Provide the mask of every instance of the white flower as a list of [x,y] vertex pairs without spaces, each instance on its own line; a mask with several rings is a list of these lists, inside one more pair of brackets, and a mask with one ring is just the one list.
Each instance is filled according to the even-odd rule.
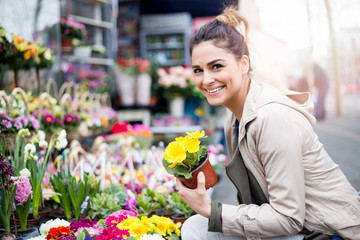
[[141,236],[139,240],[164,240],[164,238],[158,234],[152,234],[154,235],[149,234],[145,234]]
[[58,139],[60,140],[61,139],[66,139],[66,137],[67,135],[65,130],[63,128],[60,132]]
[[38,130],[37,136],[38,136],[39,141],[45,140],[45,134],[42,130]]
[[44,140],[40,140],[39,145],[39,147],[44,148],[42,147],[47,147],[48,145],[48,143]]
[[66,138],[64,139],[58,139],[55,144],[55,148],[59,150],[60,150],[66,147],[68,143],[66,139]]
[[56,228],[60,226],[66,226],[64,227],[70,226],[70,223],[65,220],[57,218],[54,220],[49,220],[45,223],[41,224],[40,229],[39,228],[40,234],[41,234],[46,236],[51,228]]
[[20,171],[20,176],[23,177],[30,177],[31,173],[27,168],[25,168]]
[[46,188],[42,189],[42,195],[45,200],[49,200],[56,194],[54,190],[51,188]]
[[26,128],[22,128],[24,129],[20,129],[17,135],[17,138],[19,138],[24,135],[26,136],[30,136],[31,135],[29,130]]
[[30,158],[34,158],[34,153],[36,152],[36,148],[34,144],[30,143],[29,143],[25,146],[24,151],[24,155],[25,161]]

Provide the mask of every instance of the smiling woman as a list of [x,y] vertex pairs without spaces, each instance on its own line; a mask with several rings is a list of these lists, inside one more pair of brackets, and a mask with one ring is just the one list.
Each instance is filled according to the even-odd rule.
[[[302,239],[309,234],[306,239],[330,239],[329,236],[340,236],[345,239],[360,239],[360,216],[356,213],[360,206],[360,200],[356,191],[324,149],[312,127],[317,122],[311,114],[313,107],[309,93],[282,91],[266,84],[256,82],[249,77],[250,68],[249,54],[246,42],[247,24],[236,9],[228,8],[212,22],[205,25],[195,34],[190,43],[190,51],[194,75],[194,82],[211,105],[224,105],[229,111],[228,119],[225,125],[225,133],[229,156],[231,160],[226,169],[229,178],[235,186],[238,192],[239,205],[235,206],[212,201],[206,192],[205,184],[208,180],[202,173],[197,174],[197,189],[189,189],[177,180],[180,198],[199,214],[188,219],[184,224],[181,231],[182,239],[223,239],[227,240],[256,239]],[[245,32],[239,31],[245,25]]]

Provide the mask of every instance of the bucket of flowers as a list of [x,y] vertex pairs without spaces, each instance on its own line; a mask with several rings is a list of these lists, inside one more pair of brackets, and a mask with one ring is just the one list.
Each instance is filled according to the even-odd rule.
[[164,158],[162,162],[167,172],[172,175],[180,179],[183,184],[189,188],[193,189],[197,188],[197,176],[199,172],[203,172],[205,176],[206,183],[205,184],[206,189],[214,186],[217,181],[217,177],[210,163],[208,153],[208,149],[200,144],[200,139],[206,138],[204,130],[203,131],[187,132],[185,137],[179,137],[175,138],[175,141],[169,143],[165,150],[163,154]]
[[74,19],[70,17],[66,18],[61,18],[60,23],[61,37],[61,41],[62,51],[67,53],[71,51],[72,47],[72,42],[73,40],[78,41],[83,40],[87,33],[86,29],[84,24],[78,22]]

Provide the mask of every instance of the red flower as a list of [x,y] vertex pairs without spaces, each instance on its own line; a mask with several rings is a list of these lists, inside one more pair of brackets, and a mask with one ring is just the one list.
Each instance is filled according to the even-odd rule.
[[116,123],[115,123],[112,128],[111,131],[114,134],[119,133],[123,133],[121,132],[127,133],[129,131],[129,127],[130,123],[129,122],[125,122],[119,123],[120,122]]
[[62,235],[65,235],[70,233],[70,226],[64,227],[66,226],[60,226],[56,228],[50,228],[50,229],[46,237],[46,240],[53,240],[57,238]]

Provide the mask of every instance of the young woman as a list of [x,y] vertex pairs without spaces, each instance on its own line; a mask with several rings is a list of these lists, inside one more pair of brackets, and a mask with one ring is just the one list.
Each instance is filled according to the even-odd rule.
[[178,181],[180,197],[199,214],[188,219],[183,226],[181,234],[183,240],[194,239],[303,239],[304,235],[308,235],[306,239],[330,239],[327,235],[347,239],[360,239],[360,199],[357,192],[348,181],[337,165],[332,161],[315,134],[312,127],[317,122],[311,114],[313,106],[308,93],[284,92],[265,84],[254,82],[249,76],[250,67],[249,54],[245,38],[240,26],[244,25],[247,33],[247,23],[234,8],[228,8],[212,22],[205,25],[195,34],[191,41],[190,48],[195,83],[211,105],[224,105],[229,111],[229,116],[225,126],[225,133],[231,161],[226,168],[229,178],[238,190],[239,205],[234,206],[211,201],[204,187],[206,179],[203,174],[198,174],[198,188],[193,190],[187,188]]

